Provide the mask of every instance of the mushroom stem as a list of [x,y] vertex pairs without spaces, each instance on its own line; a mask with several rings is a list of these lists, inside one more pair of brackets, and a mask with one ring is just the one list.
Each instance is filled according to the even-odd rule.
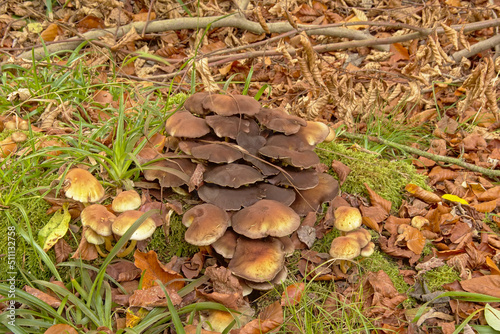
[[113,248],[112,243],[112,236],[106,236],[108,237],[104,237],[105,241],[105,247],[108,252]]
[[117,257],[124,257],[128,255],[132,252],[136,245],[137,241],[135,240],[131,240],[129,246],[125,249],[117,254]]
[[351,267],[347,260],[341,260],[339,265],[341,270],[345,275],[350,268]]
[[107,257],[108,253],[103,252],[100,247],[100,245],[95,245],[96,249],[100,256],[104,258]]

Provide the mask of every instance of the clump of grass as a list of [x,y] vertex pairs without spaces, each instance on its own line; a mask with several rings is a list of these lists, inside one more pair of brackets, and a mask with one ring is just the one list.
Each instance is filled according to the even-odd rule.
[[[381,159],[374,155],[349,149],[338,143],[332,142],[328,143],[319,144],[316,151],[322,162],[329,167],[334,159],[340,161],[349,167],[351,171],[346,181],[341,187],[342,191],[351,194],[360,194],[368,196],[364,183],[368,183],[369,187],[381,196],[393,203],[393,210],[397,210],[402,203],[404,188],[408,183],[414,183],[426,189],[430,189],[426,186],[426,176],[417,173],[415,167],[405,160],[391,161]],[[329,171],[333,176],[338,178],[335,172]]]

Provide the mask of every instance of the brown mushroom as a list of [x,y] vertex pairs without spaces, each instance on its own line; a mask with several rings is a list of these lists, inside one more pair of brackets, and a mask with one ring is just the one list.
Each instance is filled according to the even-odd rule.
[[335,198],[339,192],[339,185],[337,180],[327,173],[322,173],[318,175],[319,181],[318,185],[312,189],[302,190],[297,193],[295,201],[291,206],[300,216],[304,216],[308,213],[318,211],[322,204]]
[[134,190],[127,190],[129,191],[124,191],[120,193],[113,199],[112,204],[112,211],[119,213],[130,210],[135,210],[140,207],[142,203],[140,195]]
[[259,112],[260,108],[260,103],[253,98],[248,96],[242,95],[229,95],[211,94],[204,98],[203,103],[203,108],[208,109],[217,114],[223,116],[230,116],[238,114],[242,114],[250,116],[253,116]]
[[257,170],[251,166],[234,163],[230,164],[221,165],[206,171],[203,178],[205,182],[212,183],[221,186],[234,188],[238,188],[244,185],[248,185],[264,179],[261,173]]
[[228,266],[232,273],[237,276],[253,282],[267,282],[273,280],[282,269],[284,265],[285,256],[283,250],[283,245],[279,239],[274,238],[256,239],[256,240],[240,237],[237,242],[235,252]]
[[307,125],[305,127],[301,127],[295,135],[299,137],[310,145],[315,146],[323,141],[327,138],[330,133],[330,128],[325,124],[320,122],[314,121],[307,121]]
[[[144,240],[152,236],[156,228],[155,221],[149,216],[134,232],[130,237],[131,243],[126,249],[116,255],[119,257],[124,257],[131,253],[135,246],[137,241]],[[112,225],[112,230],[114,234],[121,237],[127,232],[127,230],[145,213],[137,210],[132,210],[121,213],[115,220]]]
[[96,202],[100,200],[104,197],[105,193],[104,189],[97,179],[88,171],[80,168],[74,168],[69,170],[64,179],[63,184],[63,188],[67,197],[83,203]]
[[285,110],[281,108],[277,108],[273,109],[262,108],[256,117],[260,124],[271,130],[284,133],[286,135],[297,133],[300,129],[302,127],[307,125],[306,121],[300,117],[294,116],[287,114]]
[[242,158],[244,154],[239,150],[228,145],[221,143],[212,143],[193,147],[191,149],[191,153],[194,158],[199,159],[206,160],[210,162],[217,163],[231,163]]
[[279,146],[271,146],[266,144],[266,145],[259,149],[259,154],[273,159],[277,159],[281,160],[284,164],[302,168],[309,168],[314,166],[320,163],[319,158],[315,152],[311,150],[297,151],[290,150]]
[[225,231],[224,235],[214,242],[211,245],[218,254],[222,255],[225,259],[230,259],[233,257],[236,246],[236,243],[239,236],[230,228]]
[[355,258],[360,255],[361,249],[360,245],[354,238],[350,238],[345,236],[341,236],[336,238],[332,241],[329,253],[333,260],[340,260],[340,265],[342,272],[346,273],[348,269],[346,266],[346,260],[351,261]]
[[207,246],[213,243],[223,236],[230,222],[229,216],[223,209],[211,204],[201,204],[195,206],[184,213],[182,220],[184,226],[188,227],[185,233],[185,240],[192,245],[201,246]]
[[268,182],[274,185],[289,187],[293,187],[297,189],[302,190],[310,189],[316,187],[319,183],[319,179],[318,174],[315,169],[303,170],[298,170],[285,169],[285,173],[281,172],[277,175],[271,178],[267,178]]
[[214,131],[216,135],[220,138],[228,138],[235,139],[240,132],[247,133],[250,131],[250,121],[241,118],[236,116],[228,116],[213,115],[205,117],[206,122]]
[[362,217],[360,212],[357,208],[346,206],[340,206],[335,209],[334,214],[335,219],[334,224],[335,228],[343,232],[347,232],[352,231],[359,228],[362,224]]
[[279,202],[272,200],[263,199],[250,206],[243,209],[234,214],[231,220],[233,230],[237,233],[253,239],[263,238],[267,236],[281,237],[291,235],[300,225],[300,217],[289,207]]
[[166,122],[166,130],[170,135],[175,137],[192,138],[199,138],[204,136],[209,133],[210,133],[210,129],[206,122],[203,118],[199,118],[195,116],[189,112],[185,111],[178,111],[169,117]]
[[203,103],[202,103],[205,98],[211,94],[210,92],[197,92],[186,99],[183,105],[185,109],[194,114],[197,114],[203,116],[203,115],[207,115],[210,111],[204,108],[203,107]]
[[242,207],[246,207],[253,204],[263,197],[264,195],[261,189],[255,185],[246,187],[234,188],[228,188],[207,184],[203,184],[198,190],[198,195],[203,201],[217,206],[225,210],[233,211],[238,210]]
[[176,158],[176,154],[166,154],[165,157],[172,157],[169,159],[154,162],[144,167],[144,176],[146,180],[151,181],[158,180],[161,187],[179,187],[188,183],[189,179],[193,174],[197,166],[190,159],[184,158]]
[[287,206],[289,206],[295,201],[296,195],[294,191],[290,188],[285,188],[279,187],[266,183],[260,183],[256,186],[261,190],[262,198],[270,200],[274,200],[279,202]]

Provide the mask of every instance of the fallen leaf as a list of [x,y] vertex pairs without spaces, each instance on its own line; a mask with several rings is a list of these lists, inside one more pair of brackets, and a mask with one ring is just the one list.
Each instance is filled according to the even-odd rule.
[[351,170],[350,168],[341,162],[336,160],[333,160],[331,165],[333,170],[337,175],[339,178],[339,184],[342,185],[346,180]]
[[379,206],[385,210],[388,215],[391,212],[392,202],[383,198],[369,187],[367,183],[364,183],[364,185],[367,190],[372,206]]
[[301,282],[297,283],[295,283],[288,286],[286,288],[281,297],[281,306],[292,306],[297,305],[301,301],[305,288],[305,284]]
[[428,203],[436,203],[441,202],[441,198],[437,195],[418,186],[410,183],[411,184],[406,185],[405,190],[416,197]]
[[54,246],[55,255],[57,264],[66,261],[69,257],[69,256],[72,251],[72,247],[63,239],[59,239],[55,245]]
[[55,309],[56,309],[60,306],[61,302],[60,300],[48,294],[43,292],[38,289],[30,287],[31,286],[25,286],[24,289],[26,292],[39,299],[46,303]]
[[55,324],[57,325],[53,325],[47,329],[44,333],[45,334],[78,334],[78,333],[72,326],[65,324]]
[[89,244],[85,238],[81,238],[79,245],[77,249],[71,258],[74,259],[79,259],[88,261],[92,261],[98,257],[98,253],[94,244]]
[[[156,285],[155,280],[159,280],[168,287],[178,291],[184,286],[183,276],[176,272],[168,269],[162,264],[158,260],[156,252],[152,250],[147,253],[136,250],[134,254],[135,262],[134,261],[135,266],[144,272],[143,279],[143,289],[146,289],[155,285]],[[171,280],[177,280],[174,282],[168,284]]]
[[107,266],[106,273],[119,282],[124,282],[131,281],[135,279],[140,277],[141,273],[141,269],[137,268],[133,263],[127,260],[119,260]]
[[[168,304],[165,294],[161,286],[153,286],[146,289],[139,290],[135,290],[132,295],[129,299],[129,305],[141,307],[149,309],[155,307],[166,307]],[[171,300],[173,305],[179,305],[183,299],[172,288],[166,287],[168,295]]]
[[277,328],[282,325],[284,320],[282,307],[278,301],[275,302],[267,307],[259,314],[258,318],[250,322],[243,327],[239,330],[235,330],[234,333],[241,334],[260,334],[267,333]]
[[466,280],[461,281],[460,285],[465,291],[473,293],[478,293],[500,298],[500,275],[487,275],[485,276],[477,277]]
[[43,250],[46,252],[56,244],[58,240],[66,234],[69,227],[69,221],[71,220],[71,216],[68,210],[68,203],[64,203],[62,210],[58,210],[51,218],[47,224],[40,230],[38,234],[39,244],[43,246]]
[[491,201],[500,198],[500,186],[496,186],[490,189],[489,189],[482,193],[477,195],[479,201]]

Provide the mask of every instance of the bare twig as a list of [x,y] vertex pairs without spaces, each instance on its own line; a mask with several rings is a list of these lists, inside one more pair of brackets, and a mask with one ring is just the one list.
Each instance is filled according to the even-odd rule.
[[395,143],[381,138],[370,136],[361,135],[344,132],[341,136],[351,139],[362,140],[367,139],[373,142],[393,147],[406,152],[413,154],[419,155],[437,162],[443,162],[456,165],[465,168],[474,172],[480,173],[497,180],[500,180],[500,170],[493,170],[474,165],[463,161],[459,159],[446,156],[437,155],[408,146]]
[[452,56],[452,57],[456,62],[460,62],[460,61],[463,57],[467,58],[477,54],[481,52],[492,48],[495,47],[500,44],[500,35],[495,35],[495,36],[479,42],[475,44],[470,47],[470,50],[465,49],[455,52]]

